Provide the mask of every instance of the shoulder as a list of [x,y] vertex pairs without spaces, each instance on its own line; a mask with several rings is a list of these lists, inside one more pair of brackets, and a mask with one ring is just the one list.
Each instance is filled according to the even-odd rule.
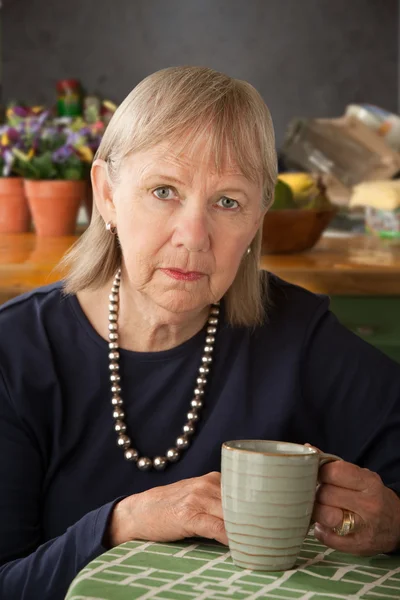
[[303,329],[312,322],[319,319],[322,315],[328,313],[330,301],[328,296],[320,294],[313,293],[297,285],[292,284],[271,273],[266,274],[267,280],[266,309],[266,326],[270,326],[277,325],[281,327],[285,324],[290,326]]
[[32,291],[17,297],[0,306],[0,377],[1,381],[0,406],[6,396],[15,404],[17,411],[21,414],[29,414],[33,406],[43,407],[48,398],[50,406],[58,385],[58,380],[71,366],[64,361],[64,354],[69,352],[70,347],[75,348],[73,341],[76,330],[80,331],[80,327],[76,325],[70,297],[64,294],[62,281]]
[[25,341],[29,340],[34,343],[49,323],[60,324],[60,319],[61,313],[65,313],[65,306],[66,297],[63,291],[63,282],[58,282],[47,286],[36,289],[12,299],[0,306],[0,350],[6,346],[15,346]]
[[265,301],[265,319],[263,324],[248,332],[251,352],[262,360],[268,357],[279,362],[285,361],[289,363],[299,361],[305,346],[321,322],[330,314],[329,307],[329,297],[315,294],[299,286],[287,282],[273,274],[266,272],[267,290]]
[[254,328],[244,327],[224,327],[220,341],[228,348],[234,348],[238,357],[243,349],[243,361],[250,361],[252,371],[265,374],[268,366],[268,371],[273,378],[276,374],[281,375],[284,369],[288,374],[291,369],[297,369],[308,341],[325,317],[330,314],[329,307],[329,297],[315,294],[301,287],[287,282],[273,274],[265,272],[265,318],[263,324]]
[[62,280],[46,286],[40,287],[26,293],[17,296],[0,305],[0,325],[4,324],[9,319],[11,319],[16,316],[21,316],[26,313],[30,313],[42,309],[50,304],[57,304],[62,300],[63,294],[63,284]]

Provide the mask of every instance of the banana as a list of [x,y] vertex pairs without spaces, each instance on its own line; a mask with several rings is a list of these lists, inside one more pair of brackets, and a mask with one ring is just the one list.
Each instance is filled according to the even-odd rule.
[[316,182],[313,176],[308,173],[302,172],[296,173],[292,173],[283,173],[278,175],[278,179],[289,185],[293,193],[295,202],[301,205],[308,202],[311,196],[313,196],[318,190]]

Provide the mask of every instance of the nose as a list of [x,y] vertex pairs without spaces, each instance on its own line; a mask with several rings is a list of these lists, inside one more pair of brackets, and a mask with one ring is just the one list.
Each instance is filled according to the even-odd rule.
[[206,207],[190,205],[190,202],[187,202],[177,210],[175,217],[175,223],[174,232],[172,238],[172,244],[176,247],[182,246],[187,250],[191,252],[207,252],[210,248],[210,236],[209,225]]

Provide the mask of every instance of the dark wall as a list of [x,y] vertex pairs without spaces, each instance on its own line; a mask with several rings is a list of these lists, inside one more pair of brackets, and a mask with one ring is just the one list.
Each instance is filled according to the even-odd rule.
[[119,101],[146,75],[165,66],[184,64],[203,64],[249,81],[258,88],[272,111],[279,141],[287,122],[293,115],[328,116],[341,114],[348,102],[371,102],[392,110],[398,109],[398,0],[46,0],[3,0],[3,91],[5,101],[15,98],[37,102],[54,102],[56,79],[77,76],[88,90]]

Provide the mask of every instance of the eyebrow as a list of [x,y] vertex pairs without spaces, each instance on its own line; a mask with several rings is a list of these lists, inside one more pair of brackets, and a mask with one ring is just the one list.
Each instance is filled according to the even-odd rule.
[[228,193],[232,192],[233,193],[239,193],[244,195],[247,196],[246,191],[242,188],[235,188],[227,186],[228,187],[223,187],[220,189],[224,190]]
[[166,174],[158,173],[153,173],[151,174],[145,175],[143,178],[144,181],[151,179],[157,179],[163,182],[169,182],[181,185],[186,185],[184,181],[180,180],[181,179]]
[[[173,176],[161,173],[154,173],[143,176],[144,181],[151,179],[157,179],[161,182],[169,182],[183,186],[188,184],[182,180]],[[242,188],[231,187],[228,185],[226,187],[221,185],[221,191],[224,190],[227,192],[238,193],[242,194],[247,197],[246,191]]]

